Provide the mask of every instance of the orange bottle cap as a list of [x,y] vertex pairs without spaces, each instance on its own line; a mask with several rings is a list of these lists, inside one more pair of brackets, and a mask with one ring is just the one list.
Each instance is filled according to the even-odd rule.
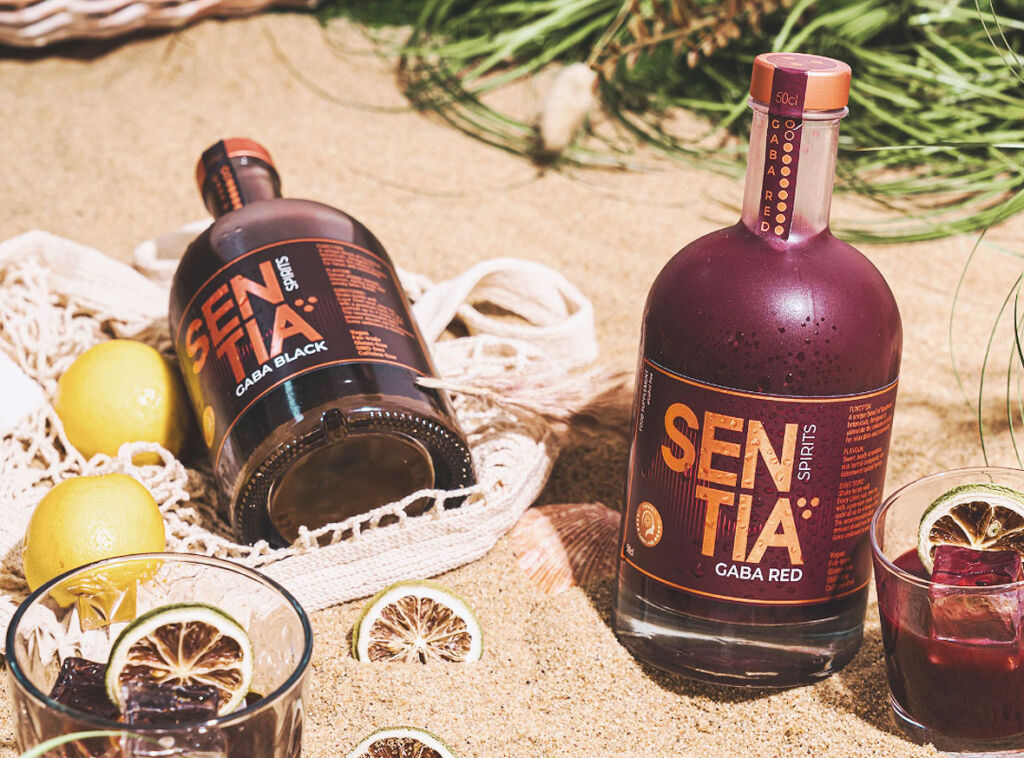
[[[274,163],[268,151],[260,144],[250,138],[230,138],[223,140],[228,157],[232,158],[245,156],[258,159],[276,170]],[[202,193],[206,177],[206,171],[202,158],[197,162],[196,173],[196,179],[200,193]]]
[[803,109],[824,111],[841,109],[847,106],[851,79],[851,67],[842,61],[822,56],[798,53],[779,52],[758,55],[754,62],[750,90],[752,99],[769,105],[772,95],[773,74],[778,67],[807,73],[807,84]]

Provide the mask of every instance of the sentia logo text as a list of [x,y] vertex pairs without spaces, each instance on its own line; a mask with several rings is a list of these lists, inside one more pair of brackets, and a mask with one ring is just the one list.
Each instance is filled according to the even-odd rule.
[[[710,557],[718,555],[721,548],[727,548],[733,564],[723,563],[714,566],[718,575],[732,578],[775,581],[800,581],[805,556],[797,526],[799,506],[816,506],[818,498],[794,504],[791,495],[794,479],[802,479],[798,458],[808,474],[811,467],[805,462],[813,452],[813,426],[784,422],[773,440],[762,421],[706,411],[700,419],[688,405],[677,402],[668,407],[664,416],[665,443],[659,449],[665,465],[673,472],[689,476],[695,467],[696,479],[694,498],[705,506],[701,542],[701,554]],[[757,565],[773,547],[784,552],[792,569],[772,568],[773,576],[765,576]],[[752,520],[751,513],[755,505],[755,492],[772,492],[765,505],[771,507],[766,518]],[[732,546],[717,544],[732,531]],[[723,529],[723,519],[734,525],[732,529]],[[762,465],[766,475],[757,476]],[[761,525],[752,530],[752,522]]]
[[194,316],[186,326],[184,344],[191,371],[198,375],[214,363],[227,366],[236,385],[235,395],[240,397],[269,373],[303,357],[326,351],[327,347],[321,333],[306,317],[316,309],[317,297],[295,298],[299,287],[287,255],[281,255],[260,263],[248,276],[241,273],[231,273],[209,292],[201,297],[189,312]]

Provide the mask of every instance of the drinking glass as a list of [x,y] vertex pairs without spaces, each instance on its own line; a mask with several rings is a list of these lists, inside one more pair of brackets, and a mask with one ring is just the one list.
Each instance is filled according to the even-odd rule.
[[[11,620],[6,639],[9,684],[14,706],[17,747],[23,751],[58,735],[95,730],[131,730],[131,734],[76,740],[53,751],[47,756],[121,758],[152,756],[188,758],[296,758],[300,755],[306,673],[312,650],[312,633],[308,618],[296,600],[280,585],[255,571],[224,560],[198,555],[170,553],[150,553],[105,560],[66,573],[40,587],[23,602]],[[205,603],[224,610],[244,627],[252,640],[255,658],[252,692],[263,696],[235,712],[197,724],[178,727],[130,726],[78,711],[49,697],[64,659],[71,655],[105,663],[114,641],[130,620],[156,607],[173,603]]]
[[935,499],[956,486],[973,483],[996,484],[1024,491],[1024,470],[981,467],[954,470],[925,477],[893,493],[880,507],[871,521],[870,533],[891,708],[897,722],[911,738],[953,755],[1024,755],[1024,653],[1022,649],[1021,616],[1024,582],[990,586],[950,586],[932,582],[917,557],[918,529],[923,513]]

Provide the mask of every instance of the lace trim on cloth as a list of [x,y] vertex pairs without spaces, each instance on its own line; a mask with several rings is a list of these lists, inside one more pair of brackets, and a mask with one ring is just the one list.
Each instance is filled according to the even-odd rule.
[[[308,612],[373,593],[395,581],[436,575],[481,557],[510,529],[543,489],[571,419],[580,414],[622,422],[625,377],[589,367],[597,353],[591,302],[560,274],[541,264],[515,259],[489,259],[440,284],[418,274],[400,272],[419,324],[431,347],[441,378],[427,382],[450,390],[459,420],[469,441],[479,479],[477,486],[453,492],[427,490],[340,523],[302,532],[294,544],[279,550],[264,542],[249,546],[234,542],[225,519],[217,510],[214,483],[201,455],[186,465],[155,443],[126,443],[114,458],[99,454],[87,462],[68,442],[51,403],[58,377],[82,351],[112,336],[142,340],[172,355],[166,322],[169,280],[177,259],[197,230],[195,223],[138,247],[135,269],[92,249],[37,230],[0,243],[0,370],[0,378],[19,372],[18,381],[4,379],[4,392],[28,377],[42,392],[18,392],[0,430],[0,629],[4,628],[27,591],[21,567],[21,542],[33,507],[53,485],[71,476],[119,471],[131,475],[149,488],[165,516],[168,550],[226,558],[259,569],[288,588]],[[131,457],[142,450],[159,452],[161,464],[135,466]],[[434,503],[423,515],[409,516],[405,508],[427,495]],[[444,331],[456,319],[469,335],[452,339]],[[467,497],[461,508],[444,509],[446,499]]]

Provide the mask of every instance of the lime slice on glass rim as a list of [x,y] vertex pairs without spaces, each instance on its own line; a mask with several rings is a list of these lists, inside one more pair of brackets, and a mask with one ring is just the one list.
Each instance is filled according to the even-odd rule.
[[454,752],[435,735],[425,730],[409,727],[393,727],[379,730],[366,737],[345,758],[458,758]]
[[940,545],[950,545],[978,550],[1014,550],[1024,558],[1024,493],[1003,485],[977,483],[961,485],[939,496],[925,511],[920,522],[918,534],[918,555],[924,567],[932,573],[935,549]]
[[353,655],[357,660],[371,662],[426,662],[432,660],[455,662],[471,662],[479,659],[482,651],[482,630],[473,612],[463,600],[442,586],[432,582],[399,582],[383,590],[370,600],[356,623],[353,635]]
[[243,702],[251,686],[254,669],[254,654],[252,644],[245,630],[228,614],[214,606],[195,603],[160,606],[138,617],[125,628],[114,642],[106,669],[105,681],[108,697],[123,710],[120,687],[126,682],[139,679],[172,684],[200,684],[215,687],[219,696],[218,716],[232,713]]

